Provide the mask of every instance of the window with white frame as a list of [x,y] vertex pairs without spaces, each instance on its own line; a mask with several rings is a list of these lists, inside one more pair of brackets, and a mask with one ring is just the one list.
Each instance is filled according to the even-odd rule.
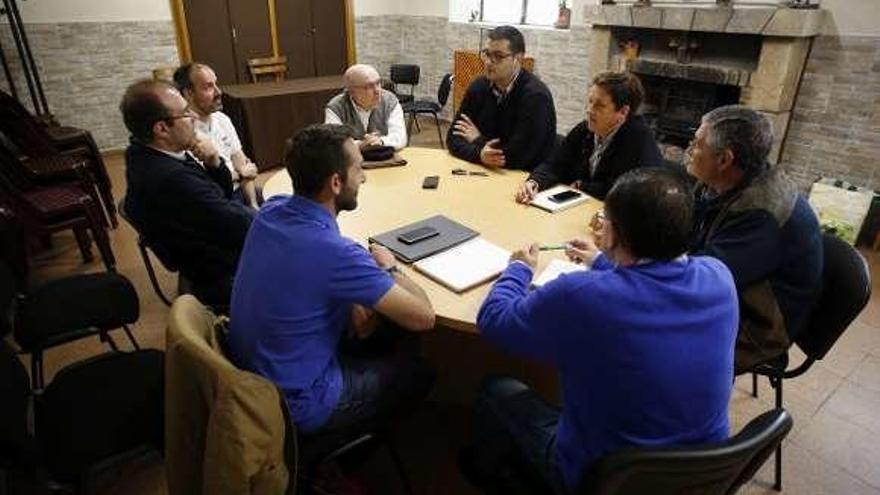
[[561,0],[449,0],[449,18],[454,21],[473,22],[483,22],[495,24],[522,24],[551,26],[556,21],[561,3]]

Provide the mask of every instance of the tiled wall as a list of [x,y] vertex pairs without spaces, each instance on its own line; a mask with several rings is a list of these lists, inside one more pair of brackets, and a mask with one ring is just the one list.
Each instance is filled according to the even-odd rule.
[[789,131],[783,150],[783,163],[803,186],[821,175],[844,179],[858,185],[878,190],[880,186],[880,124],[880,38],[822,36],[816,39],[806,68]]
[[[40,75],[50,109],[60,123],[90,130],[100,148],[121,148],[127,145],[127,134],[118,111],[118,104],[125,87],[134,80],[151,76],[152,68],[159,66],[176,65],[178,60],[173,23],[169,21],[152,22],[63,23],[27,24],[26,31]],[[9,25],[0,23],[0,39],[13,73],[18,76],[16,85],[20,98],[31,108],[26,84],[23,78]],[[9,92],[5,77],[0,76],[0,88]]]

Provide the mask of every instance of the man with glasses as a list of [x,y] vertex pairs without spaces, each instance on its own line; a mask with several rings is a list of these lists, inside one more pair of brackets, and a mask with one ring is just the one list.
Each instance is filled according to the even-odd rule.
[[253,217],[253,210],[232,199],[232,179],[223,159],[210,141],[197,138],[194,125],[195,114],[188,106],[187,102],[173,85],[162,81],[142,80],[128,87],[119,105],[125,124],[131,135],[131,143],[126,152],[126,168],[127,190],[124,208],[136,229],[170,258],[161,260],[177,266],[182,276],[192,282],[192,291],[202,302],[222,311],[228,306],[232,279],[245,238]]
[[[728,405],[733,383],[733,364],[738,315],[736,289],[730,272],[722,262],[709,256],[686,256],[693,209],[690,185],[676,171],[656,167],[635,169],[621,176],[607,195],[598,238],[571,241],[566,252],[571,259],[584,262],[592,269],[564,275],[531,292],[529,288],[540,252],[536,243],[513,253],[508,267],[493,287],[479,311],[477,321],[482,336],[512,353],[551,364],[559,368],[563,400],[560,408],[549,405],[524,384],[510,377],[489,378],[485,383],[476,403],[472,446],[461,453],[462,467],[469,480],[496,488],[497,493],[511,493],[528,482],[546,485],[533,493],[573,493],[585,468],[598,458],[628,446],[655,446],[690,445],[725,440],[729,433]],[[536,479],[521,480],[524,473],[537,473]]]
[[447,137],[448,150],[456,157],[490,167],[532,170],[549,156],[554,147],[556,136],[556,114],[552,96],[544,83],[534,75],[521,68],[526,46],[521,32],[510,26],[499,26],[489,32],[487,47],[480,52],[485,67],[484,75],[478,78],[469,86]]
[[399,150],[405,146],[407,141],[403,110],[396,96],[381,87],[379,74],[373,66],[357,64],[348,68],[344,75],[346,89],[328,102],[325,111],[325,124],[344,124],[353,129],[355,142],[362,150],[378,146],[389,146]]

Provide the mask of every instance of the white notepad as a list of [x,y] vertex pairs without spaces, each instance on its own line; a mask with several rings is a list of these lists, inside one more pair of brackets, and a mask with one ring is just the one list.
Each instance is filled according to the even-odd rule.
[[510,252],[482,238],[478,237],[442,252],[423,259],[413,264],[413,268],[455,292],[462,292],[493,279],[501,273],[507,266]]
[[588,269],[585,265],[557,259],[552,259],[548,265],[532,282],[532,286],[536,287],[540,287],[562,275],[562,274],[580,271],[585,271]]
[[[538,193],[530,203],[532,205],[552,213],[564,210],[586,202],[591,197],[586,194],[574,188],[564,185],[559,185]],[[578,193],[578,196],[563,202],[559,203],[550,200],[549,197],[565,191],[573,191]]]

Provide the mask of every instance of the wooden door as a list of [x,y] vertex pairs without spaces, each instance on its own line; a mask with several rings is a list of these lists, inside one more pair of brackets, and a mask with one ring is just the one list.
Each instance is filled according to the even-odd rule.
[[267,1],[257,0],[228,0],[229,14],[233,36],[233,52],[235,60],[235,69],[239,83],[251,82],[250,75],[247,65],[248,60],[253,58],[272,57],[272,43]]
[[314,48],[312,32],[312,0],[278,0],[276,4],[276,15],[280,54],[286,56],[288,60],[288,78],[312,77],[316,75]]
[[347,67],[346,20],[345,0],[311,0],[314,50],[315,58],[315,76],[336,75],[342,74]]
[[213,68],[220,84],[234,84],[239,82],[233,48],[234,44],[232,34],[229,13],[226,0],[182,0],[186,14],[186,24],[193,61],[201,62],[207,64]]

